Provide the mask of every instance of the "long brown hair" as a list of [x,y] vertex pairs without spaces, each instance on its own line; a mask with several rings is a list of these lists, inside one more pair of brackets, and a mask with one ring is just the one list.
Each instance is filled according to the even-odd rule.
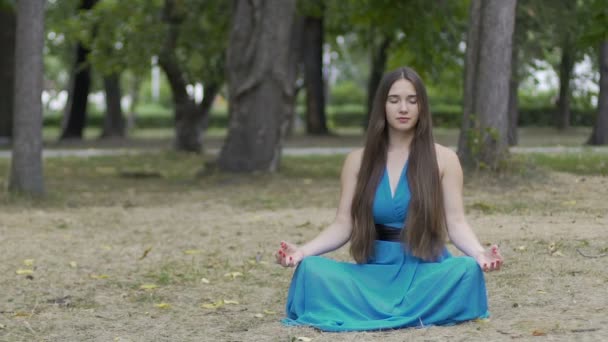
[[439,257],[444,249],[446,236],[446,224],[440,178],[432,130],[432,121],[425,87],[419,75],[411,68],[403,67],[384,75],[376,92],[370,115],[364,150],[351,209],[351,216],[353,223],[350,252],[357,263],[365,263],[374,253],[374,242],[376,235],[372,210],[376,189],[383,175],[387,161],[388,141],[388,128],[385,109],[388,93],[393,83],[400,79],[410,80],[416,90],[419,115],[409,153],[407,176],[411,197],[404,229],[401,235],[404,246],[414,255],[425,260],[433,260]]

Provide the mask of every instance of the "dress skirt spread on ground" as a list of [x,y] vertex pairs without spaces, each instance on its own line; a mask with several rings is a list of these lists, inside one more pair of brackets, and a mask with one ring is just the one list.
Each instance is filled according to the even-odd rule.
[[[348,263],[317,256],[306,257],[301,261],[293,275],[286,304],[286,317],[282,322],[287,325],[308,325],[324,331],[351,331],[378,330],[431,325],[448,325],[478,318],[488,318],[486,287],[483,272],[472,257],[452,257],[446,249],[443,255],[437,262],[426,262],[408,253],[399,242],[375,240],[375,256],[365,264]],[[396,228],[402,228],[410,198],[410,192],[406,177],[407,162],[402,171],[394,196],[391,192],[387,171],[377,187],[373,208],[374,223]]]

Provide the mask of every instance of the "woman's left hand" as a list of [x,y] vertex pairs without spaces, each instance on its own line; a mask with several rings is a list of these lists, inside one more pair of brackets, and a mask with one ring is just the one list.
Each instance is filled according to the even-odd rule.
[[503,265],[504,261],[503,257],[501,255],[497,245],[492,245],[489,249],[482,252],[478,254],[475,258],[477,262],[484,272],[499,270],[502,265]]

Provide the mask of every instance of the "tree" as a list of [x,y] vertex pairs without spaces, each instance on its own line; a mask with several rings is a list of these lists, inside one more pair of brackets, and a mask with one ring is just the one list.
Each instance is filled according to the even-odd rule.
[[14,92],[15,42],[15,12],[14,7],[10,2],[2,0],[0,3],[0,44],[3,48],[3,53],[0,54],[0,94],[8,94],[5,96],[0,96],[0,137],[6,137],[10,138],[12,134],[13,106],[13,96],[11,96]]
[[19,192],[34,195],[42,195],[45,191],[44,186],[42,164],[42,105],[41,100],[43,73],[44,17],[44,1],[39,0],[35,1],[17,1],[15,83],[14,103],[15,111],[13,131],[14,135],[9,188],[12,192]]
[[514,28],[516,0],[472,0],[471,7],[470,26],[467,38],[467,53],[465,83],[464,107],[466,111],[463,115],[463,130],[462,134],[466,139],[461,139],[460,143],[466,140],[465,145],[459,145],[459,152],[466,167],[483,165],[493,169],[497,169],[508,153],[507,134],[508,129],[509,85],[511,74],[512,42]]
[[596,121],[591,135],[588,141],[588,144],[593,145],[608,145],[608,40],[601,43],[599,56],[600,76],[600,80]]
[[103,128],[100,138],[119,137],[124,137],[126,133],[126,124],[121,105],[122,92],[120,86],[120,75],[115,73],[110,75],[104,76],[105,100],[106,104],[106,113],[104,117]]
[[[91,67],[87,58],[91,50],[81,41],[78,41],[75,53],[75,59],[72,70],[68,101],[65,108],[62,131],[60,139],[82,139],[87,117],[88,97],[91,85]],[[79,9],[82,11],[89,11],[94,7],[98,0],[81,0]]]
[[279,168],[280,162],[282,141],[285,136],[288,120],[294,110],[294,86],[297,64],[297,58],[292,45],[297,43],[295,26],[295,0],[253,0],[235,2],[227,56],[227,69],[230,119],[228,134],[218,159],[220,169],[233,172],[275,171]]
[[326,121],[325,102],[325,91],[323,75],[323,54],[325,10],[324,0],[311,1],[301,2],[306,5],[305,11],[307,12],[304,18],[302,59],[304,66],[304,81],[306,92],[306,132],[309,134],[322,135],[328,134],[328,130]]

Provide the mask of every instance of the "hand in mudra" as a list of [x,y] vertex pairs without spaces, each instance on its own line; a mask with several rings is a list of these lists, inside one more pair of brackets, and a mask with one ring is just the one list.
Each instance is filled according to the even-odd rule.
[[279,250],[275,253],[276,261],[279,264],[285,267],[290,267],[297,266],[299,262],[303,259],[304,255],[302,251],[295,245],[287,242],[281,242],[281,246]]
[[477,262],[484,272],[490,271],[499,270],[502,265],[503,265],[504,261],[501,255],[497,245],[492,245],[489,249],[484,251],[478,254],[475,258]]

